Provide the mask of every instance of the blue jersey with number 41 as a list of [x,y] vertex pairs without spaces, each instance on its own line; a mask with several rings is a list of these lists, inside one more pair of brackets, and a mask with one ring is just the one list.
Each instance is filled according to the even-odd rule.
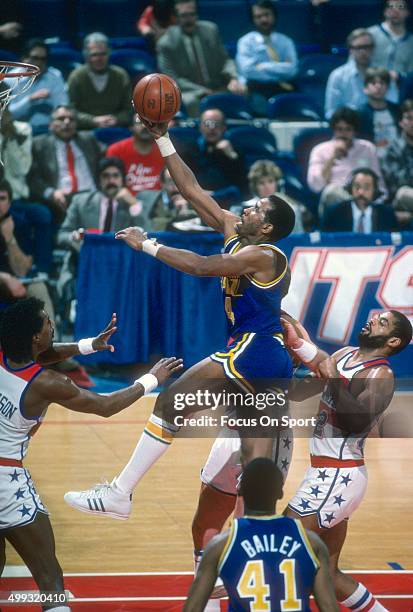
[[247,517],[235,520],[219,562],[219,574],[229,595],[229,611],[236,612],[248,611],[261,612],[310,612],[309,598],[319,563],[303,527],[299,521],[279,516]]

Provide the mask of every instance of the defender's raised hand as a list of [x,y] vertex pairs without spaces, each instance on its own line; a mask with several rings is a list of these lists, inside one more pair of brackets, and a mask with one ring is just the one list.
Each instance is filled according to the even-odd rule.
[[159,384],[163,384],[171,375],[182,370],[183,366],[183,359],[176,359],[176,357],[170,357],[168,358],[164,358],[157,362],[150,371],[149,373],[154,375],[158,379]]
[[116,313],[113,313],[110,321],[106,328],[99,334],[95,337],[92,343],[93,349],[97,351],[110,350],[108,351],[115,352],[115,347],[111,344],[107,344],[113,334],[117,331],[116,323],[117,319]]
[[142,245],[143,241],[147,239],[147,234],[138,227],[129,227],[119,231],[115,235],[115,239],[118,239],[122,240],[132,248],[136,250],[142,250]]

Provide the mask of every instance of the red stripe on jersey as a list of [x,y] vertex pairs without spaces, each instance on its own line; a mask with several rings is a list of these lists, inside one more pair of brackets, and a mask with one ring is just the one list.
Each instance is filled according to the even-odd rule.
[[0,352],[0,365],[8,372],[19,378],[28,382],[32,380],[32,378],[43,368],[39,364],[33,363],[29,364],[27,367],[17,370],[12,369],[7,366],[5,358],[3,352]]

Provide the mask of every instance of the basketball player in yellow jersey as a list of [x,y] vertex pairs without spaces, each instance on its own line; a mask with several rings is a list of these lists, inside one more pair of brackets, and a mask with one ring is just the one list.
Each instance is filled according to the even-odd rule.
[[[175,422],[174,397],[195,392],[199,394],[242,391],[254,394],[260,389],[280,387],[292,377],[292,363],[283,341],[280,317],[282,297],[288,292],[290,276],[287,258],[273,243],[291,234],[296,216],[287,201],[277,195],[259,200],[255,206],[246,210],[241,218],[222,209],[200,186],[192,172],[177,154],[167,134],[167,125],[145,123],[155,138],[168,169],[180,192],[192,205],[206,224],[225,235],[224,253],[207,257],[185,250],[168,247],[148,239],[136,226],[117,232],[116,237],[123,240],[132,248],[143,251],[179,271],[198,276],[221,277],[225,309],[228,317],[231,338],[228,344],[191,368],[157,398],[155,408],[129,462],[119,476],[112,481],[112,490],[102,487],[102,499],[105,508],[113,508],[113,513],[118,515],[117,506],[125,508],[136,485],[142,477],[167,449],[179,428]],[[241,457],[244,466],[256,456],[272,456],[273,438],[252,438],[244,432],[241,442]],[[97,514],[106,514],[100,509],[91,509],[89,491],[79,492],[74,491],[66,494],[66,502],[80,510]],[[183,416],[208,407],[199,401],[197,406],[188,406],[178,413]]]

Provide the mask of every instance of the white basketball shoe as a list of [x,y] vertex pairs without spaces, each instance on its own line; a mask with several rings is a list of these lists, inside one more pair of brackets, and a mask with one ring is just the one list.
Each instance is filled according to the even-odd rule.
[[131,503],[132,495],[120,491],[116,484],[115,479],[111,483],[105,482],[83,491],[69,491],[63,496],[67,504],[80,511],[97,515],[109,517],[122,520],[128,519],[131,511]]

